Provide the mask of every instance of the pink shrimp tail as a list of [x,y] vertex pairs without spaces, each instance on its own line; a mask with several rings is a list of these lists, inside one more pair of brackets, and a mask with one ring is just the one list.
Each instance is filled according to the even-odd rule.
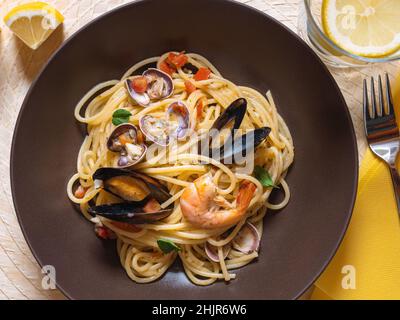
[[249,205],[254,193],[256,189],[256,185],[251,182],[247,180],[246,180],[241,183],[241,184],[239,188],[239,192],[238,192],[236,200],[238,209],[246,210]]

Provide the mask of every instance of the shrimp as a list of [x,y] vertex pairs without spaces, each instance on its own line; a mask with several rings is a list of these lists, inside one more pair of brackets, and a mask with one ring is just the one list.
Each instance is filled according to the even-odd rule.
[[256,189],[255,185],[249,181],[243,181],[240,186],[235,202],[230,203],[225,199],[217,194],[217,187],[213,181],[211,174],[209,173],[198,178],[185,189],[180,198],[180,206],[183,216],[192,224],[197,227],[205,229],[210,229],[228,227],[238,222],[244,216]]

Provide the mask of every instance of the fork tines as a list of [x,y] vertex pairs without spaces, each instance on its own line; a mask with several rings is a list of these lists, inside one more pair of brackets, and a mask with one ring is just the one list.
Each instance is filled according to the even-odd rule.
[[399,137],[399,130],[396,122],[389,78],[388,73],[385,74],[386,82],[386,89],[384,95],[384,91],[381,76],[378,77],[378,102],[376,101],[375,84],[375,80],[371,76],[370,101],[369,103],[367,83],[366,79],[364,79],[363,88],[363,104],[366,135],[369,142],[374,142],[370,140],[377,140],[394,138]]

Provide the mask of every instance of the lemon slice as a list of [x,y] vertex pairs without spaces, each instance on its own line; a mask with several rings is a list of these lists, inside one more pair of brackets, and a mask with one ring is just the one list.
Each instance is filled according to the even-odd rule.
[[43,2],[33,2],[29,3],[23,4],[12,9],[4,18],[5,23],[23,42],[33,49],[37,49],[64,20],[64,18],[59,11],[58,11],[53,7]]
[[329,38],[340,47],[354,54],[367,57],[384,57],[392,54],[400,49],[400,0],[324,0],[322,6],[321,18],[324,31]]

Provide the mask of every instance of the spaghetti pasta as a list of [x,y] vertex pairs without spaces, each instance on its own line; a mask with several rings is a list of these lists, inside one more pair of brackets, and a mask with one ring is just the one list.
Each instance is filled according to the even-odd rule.
[[[197,285],[209,285],[220,279],[230,281],[237,276],[231,271],[244,266],[258,257],[258,248],[245,252],[238,247],[238,237],[246,224],[253,224],[261,238],[263,218],[268,209],[276,210],[285,206],[290,199],[290,191],[285,179],[286,173],[294,158],[294,148],[289,129],[278,112],[271,93],[264,96],[252,88],[239,86],[224,78],[206,58],[194,53],[185,54],[185,64],[194,69],[207,68],[211,73],[207,79],[197,80],[193,72],[179,65],[172,70],[173,92],[169,97],[155,101],[144,107],[132,100],[124,84],[141,69],[154,64],[158,69],[165,70],[165,63],[170,53],[147,59],[136,64],[125,73],[121,80],[112,80],[97,85],[86,94],[75,108],[75,116],[78,121],[87,125],[87,133],[79,152],[77,162],[77,173],[72,176],[67,186],[67,193],[72,202],[78,204],[85,217],[116,236],[117,249],[121,263],[130,278],[139,283],[148,283],[161,277],[178,256],[181,260],[188,278]],[[235,164],[226,164],[219,160],[191,151],[201,138],[177,140],[174,158],[170,147],[161,149],[151,157],[146,157],[130,169],[154,178],[166,187],[170,195],[168,200],[160,204],[160,209],[172,208],[171,214],[164,218],[150,223],[136,224],[117,223],[100,215],[95,218],[88,211],[91,206],[121,202],[115,195],[97,186],[93,176],[98,168],[115,167],[117,155],[109,150],[106,143],[115,126],[112,122],[114,111],[121,109],[130,112],[129,123],[137,126],[144,115],[161,117],[172,103],[183,102],[189,112],[190,127],[194,132],[207,131],[232,102],[239,98],[247,99],[247,109],[241,124],[242,131],[265,127],[270,127],[269,137],[255,148],[254,164],[267,172],[272,183],[267,185],[253,174],[240,172]],[[194,181],[211,173],[219,205],[227,210],[234,210],[239,201],[238,195],[245,181],[254,188],[246,207],[237,221],[231,224],[217,224],[212,228],[192,223],[184,214],[181,201]],[[281,204],[272,204],[268,200],[274,185],[280,185],[285,197]],[[157,243],[160,239],[171,242],[179,249],[167,253],[162,251]],[[186,89],[187,80],[194,86],[194,91]],[[210,258],[210,247],[214,250],[215,256]],[[78,185],[81,193],[75,192]]]

